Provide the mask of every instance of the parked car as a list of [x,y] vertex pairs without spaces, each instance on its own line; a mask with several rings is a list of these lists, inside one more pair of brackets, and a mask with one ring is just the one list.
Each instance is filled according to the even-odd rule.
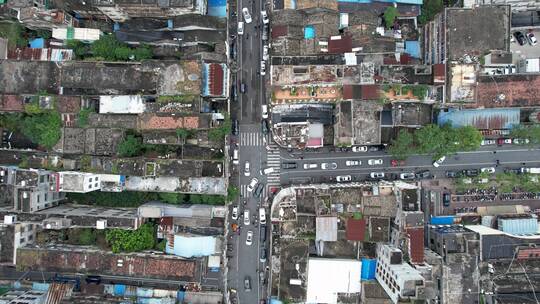
[[236,85],[232,84],[234,85],[231,85],[231,97],[232,101],[236,101],[237,97],[237,89]]
[[256,188],[254,192],[253,191],[253,196],[256,198],[260,198],[263,190],[264,189],[264,185],[263,183],[259,183]]
[[263,60],[261,60],[260,63],[260,75],[264,76],[266,73],[266,62]]
[[261,106],[262,112],[262,118],[264,119],[268,119],[268,107],[267,105],[263,105]]
[[434,167],[439,167],[441,163],[442,164],[446,158],[447,157],[443,156],[442,157],[436,160],[433,164]]
[[318,164],[314,163],[310,163],[308,164],[304,164],[303,167],[305,169],[314,169],[318,168]]
[[286,163],[282,163],[281,165],[282,169],[296,169],[297,167],[297,163],[292,162],[288,162]]
[[252,18],[249,12],[248,8],[243,8],[242,11],[243,16],[246,23],[248,24],[252,22]]
[[531,46],[535,46],[537,44],[537,40],[534,34],[530,30],[526,35],[528,41]]
[[500,145],[508,144],[512,144],[512,140],[508,138],[501,138],[497,139],[497,144]]
[[505,168],[504,171],[505,173],[520,174],[521,174],[521,169],[517,168],[518,169],[510,168]]
[[268,24],[269,22],[269,20],[267,12],[264,9],[262,12],[261,10],[261,15],[263,24]]
[[323,163],[321,164],[321,168],[325,170],[329,169],[333,170],[337,169],[337,163],[333,163],[335,162],[331,163]]
[[409,172],[407,173],[401,173],[399,176],[400,179],[405,180],[412,180],[416,178],[415,173]]
[[520,145],[529,144],[530,142],[530,140],[526,138],[522,139],[523,138],[517,138],[513,139],[513,144]]
[[251,280],[249,276],[246,276],[244,280],[244,289],[246,292],[250,292],[251,290]]
[[336,179],[337,182],[347,182],[352,180],[352,179],[351,175],[345,175],[341,176],[337,176]]
[[261,132],[266,135],[269,131],[268,122],[266,119],[263,119],[261,122]]
[[459,172],[453,171],[446,171],[445,174],[447,178],[456,178],[460,176]]
[[262,56],[263,60],[268,60],[269,58],[269,50],[268,45],[264,45],[263,48],[263,54]]
[[479,170],[483,173],[487,173],[491,174],[495,173],[495,168],[493,167],[484,167],[486,168],[482,168]]
[[247,187],[247,191],[249,192],[253,191],[255,187],[258,183],[259,182],[257,178],[255,176],[254,179],[253,177]]
[[348,160],[345,162],[346,166],[358,166],[362,164],[363,163],[359,160]]
[[513,34],[517,42],[522,46],[526,44],[527,42],[527,40],[525,36],[522,32],[518,31],[517,31]]
[[240,85],[240,89],[241,93],[244,93],[242,94],[246,93],[247,89],[247,87],[245,83],[243,81]]
[[385,174],[382,172],[371,172],[370,175],[371,178],[375,179],[384,178]]
[[422,170],[424,171],[420,171],[416,173],[416,177],[419,179],[426,179],[431,177],[431,174],[429,170]]
[[250,224],[250,218],[249,216],[250,214],[248,209],[245,209],[243,215],[243,221],[245,226],[246,224],[246,226]]
[[244,33],[244,22],[238,22],[238,35],[243,35]]
[[448,193],[443,193],[443,206],[446,207],[450,206],[450,194]]
[[369,146],[368,148],[368,152],[376,152],[381,150],[383,149],[379,146]]
[[268,40],[268,36],[269,30],[268,24],[263,24],[263,26],[262,37],[261,37],[263,41],[267,41]]
[[479,173],[480,172],[476,169],[466,169],[468,170],[464,170],[464,175],[465,175],[469,177],[473,177],[478,175]]
[[496,144],[496,141],[492,139],[485,139],[481,141],[481,144],[482,146],[487,145],[492,145]]
[[244,175],[246,176],[250,176],[250,162],[248,161],[246,161],[244,167]]
[[372,166],[375,165],[381,165],[383,164],[383,160],[381,159],[369,159],[368,161],[368,165]]
[[236,206],[234,206],[232,210],[232,214],[231,216],[233,220],[237,220],[238,218],[238,207]]
[[252,246],[253,238],[253,230],[252,232],[251,230],[247,232],[246,241],[246,245],[250,246],[251,244]]
[[232,127],[232,131],[233,135],[238,136],[239,132],[239,124],[238,120],[233,120]]
[[353,152],[366,152],[368,151],[368,147],[366,146],[353,146],[352,149]]
[[267,253],[266,255],[266,250],[265,248],[261,248],[260,253],[260,262],[264,263],[265,261],[266,263]]

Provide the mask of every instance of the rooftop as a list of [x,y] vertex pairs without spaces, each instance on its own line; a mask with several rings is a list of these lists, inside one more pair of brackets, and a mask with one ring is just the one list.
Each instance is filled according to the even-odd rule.
[[536,74],[516,74],[514,75],[504,75],[482,76],[478,77],[478,84],[476,90],[477,94],[476,99],[478,107],[494,108],[515,107],[529,107],[540,106],[540,99],[537,97],[540,96],[540,75]]
[[361,262],[357,260],[353,260],[320,258],[309,258],[307,268],[307,289],[306,302],[311,303],[338,303],[338,294],[359,294],[361,290],[360,280]]
[[382,106],[379,102],[363,101],[353,101],[352,106],[353,118],[352,116],[353,134],[353,144],[360,145],[366,145],[381,144],[381,116]]
[[496,109],[458,110],[460,111],[454,110],[446,112],[440,112],[438,118],[438,124],[443,125],[449,122],[453,127],[472,126],[478,129],[488,130],[497,129],[511,129],[514,125],[518,125],[520,122],[520,110],[517,108],[498,108]]
[[[446,8],[447,30],[447,43],[448,55],[450,60],[457,60],[461,59],[466,55],[478,57],[492,50],[500,50],[509,51],[510,21],[510,6],[479,6],[471,9],[459,8]],[[489,31],[484,30],[489,28]]]

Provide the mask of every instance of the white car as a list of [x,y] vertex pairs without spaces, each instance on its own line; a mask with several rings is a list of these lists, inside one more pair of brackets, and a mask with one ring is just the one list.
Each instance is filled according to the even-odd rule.
[[383,172],[371,172],[370,175],[370,177],[374,179],[379,178],[384,178],[384,176],[385,176]]
[[487,173],[491,174],[495,173],[495,168],[493,167],[484,167],[486,168],[482,168],[479,170],[483,173]]
[[525,138],[517,138],[513,139],[513,144],[519,145],[528,144],[530,143],[529,139]]
[[251,246],[253,242],[253,230],[252,232],[251,230],[247,232],[246,243],[246,245]]
[[250,217],[249,210],[245,209],[243,215],[243,220],[245,226],[246,224],[246,226],[250,224]]
[[266,73],[266,64],[264,60],[263,59],[260,63],[260,73],[263,77]]
[[383,164],[383,160],[381,159],[369,159],[368,161],[368,165],[372,165],[370,166],[377,165],[381,165]]
[[345,162],[346,166],[358,166],[362,164],[363,163],[359,160],[348,160]]
[[442,164],[446,158],[447,157],[443,156],[442,157],[435,161],[433,164],[434,167],[439,167],[441,163]]
[[321,168],[325,170],[330,169],[334,170],[337,169],[337,163],[322,163],[321,166]]
[[336,179],[337,182],[347,182],[352,180],[352,179],[351,175],[346,175],[342,176],[337,176]]
[[238,35],[243,35],[244,33],[244,22],[238,22]]
[[264,45],[263,48],[263,54],[262,56],[263,60],[268,60],[269,58],[269,50],[268,45]]
[[267,119],[268,117],[268,106],[266,105],[262,105],[262,117],[263,119]]
[[400,179],[405,180],[410,180],[415,179],[415,173],[410,172],[408,173],[401,173],[400,175]]
[[248,161],[246,161],[244,167],[244,175],[246,176],[250,176],[250,162]]
[[537,44],[537,40],[533,33],[532,32],[528,32],[526,35],[527,38],[530,44],[530,45],[535,46]]
[[314,163],[309,163],[311,164],[304,164],[303,167],[305,169],[314,169],[318,168],[318,164]]
[[266,11],[264,9],[262,12],[261,10],[261,15],[263,24],[267,24],[269,23],[269,19]]
[[248,24],[252,22],[252,19],[250,14],[248,8],[243,8],[242,11],[245,22]]
[[232,218],[233,220],[237,220],[238,218],[238,207],[236,206],[234,206],[232,210]]
[[355,152],[366,152],[368,151],[368,147],[366,146],[354,146],[353,148],[352,146],[352,151]]
[[247,187],[247,191],[249,192],[253,191],[255,187],[258,183],[258,179],[254,177],[255,178],[252,178],[248,186]]
[[496,141],[492,139],[485,139],[481,141],[481,144],[482,146],[487,145],[495,145],[496,143]]

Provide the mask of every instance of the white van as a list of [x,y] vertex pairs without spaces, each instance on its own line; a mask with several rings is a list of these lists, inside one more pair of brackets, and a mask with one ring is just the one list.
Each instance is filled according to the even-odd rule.
[[238,165],[239,163],[239,151],[238,149],[234,149],[233,154],[233,163],[234,165]]
[[265,225],[266,223],[266,217],[265,208],[260,208],[259,211],[259,221],[261,225]]
[[244,31],[244,22],[238,22],[238,35],[243,35]]
[[262,173],[263,175],[267,175],[275,172],[275,171],[274,167],[268,167],[270,168],[266,168],[262,170]]

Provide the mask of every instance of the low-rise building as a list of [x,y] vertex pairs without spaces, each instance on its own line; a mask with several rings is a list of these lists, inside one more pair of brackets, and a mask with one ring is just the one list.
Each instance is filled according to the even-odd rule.
[[[307,265],[307,288],[306,303],[320,303],[337,304],[340,297],[345,297],[354,294],[357,296],[361,293],[360,274],[362,265],[361,261],[345,259],[313,258],[309,258]],[[327,278],[333,278],[330,280]]]
[[33,244],[36,238],[36,225],[31,223],[19,222],[16,214],[11,214],[9,215],[4,215],[3,219],[3,223],[0,223],[0,264],[4,264],[15,265],[17,262],[17,250],[19,247],[23,247],[29,244]]
[[63,171],[59,173],[59,191],[64,192],[86,193],[89,192],[99,190],[101,189],[101,185],[100,178],[99,174],[71,171]]

